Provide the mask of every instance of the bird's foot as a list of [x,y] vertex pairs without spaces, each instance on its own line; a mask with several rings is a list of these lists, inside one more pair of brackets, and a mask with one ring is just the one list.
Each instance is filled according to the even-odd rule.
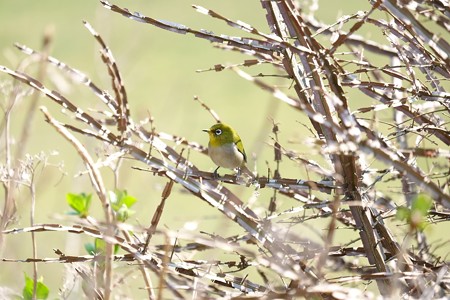
[[214,179],[218,180],[220,177],[220,176],[217,171],[219,171],[217,170],[221,167],[219,167],[215,169],[213,173],[213,175]]

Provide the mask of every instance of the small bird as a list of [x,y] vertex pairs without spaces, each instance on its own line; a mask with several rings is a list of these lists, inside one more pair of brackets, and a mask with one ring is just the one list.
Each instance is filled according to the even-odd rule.
[[209,134],[208,154],[212,160],[218,167],[215,169],[214,174],[218,176],[217,172],[220,167],[231,169],[235,169],[238,168],[238,173],[239,175],[241,170],[251,174],[251,172],[244,166],[247,161],[247,158],[242,141],[237,132],[231,127],[223,123],[218,123],[203,131]]

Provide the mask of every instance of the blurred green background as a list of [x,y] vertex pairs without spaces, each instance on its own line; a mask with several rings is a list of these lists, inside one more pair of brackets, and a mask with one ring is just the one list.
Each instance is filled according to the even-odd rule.
[[[249,154],[256,153],[258,169],[265,173],[267,160],[274,169],[271,146],[271,117],[280,125],[282,143],[313,160],[325,161],[303,142],[312,135],[302,124],[310,125],[304,116],[292,110],[231,71],[197,73],[198,69],[208,69],[217,64],[238,64],[251,57],[214,48],[209,42],[187,35],[181,35],[162,30],[149,25],[132,21],[106,9],[97,1],[29,0],[0,1],[0,64],[15,69],[25,56],[12,46],[16,42],[40,50],[44,32],[52,32],[51,55],[86,74],[101,87],[110,90],[110,79],[99,55],[97,43],[82,24],[82,20],[88,21],[100,34],[114,54],[126,86],[132,117],[137,122],[151,115],[157,130],[177,135],[207,146],[207,137],[201,130],[209,127],[215,120],[193,99],[195,95],[216,111],[224,122],[231,124],[239,132]],[[44,120],[39,111],[34,120],[26,153],[33,155],[43,152],[48,157],[46,167],[40,164],[35,175],[37,191],[36,223],[71,223],[71,219],[63,214],[69,210],[65,201],[65,193],[91,193],[92,189],[86,177],[73,177],[85,168],[76,153]],[[205,203],[183,192],[177,186],[168,201],[160,225],[176,231],[187,222],[197,222],[197,231],[220,232],[223,236],[243,232]],[[239,36],[248,35],[221,22],[196,12],[187,1],[122,1],[111,2],[154,18],[172,21],[197,29],[207,29],[217,33]],[[136,161],[126,161],[121,168],[118,188],[125,189],[139,200],[129,223],[147,226],[160,199],[161,192],[166,180],[145,172],[131,170],[129,166],[146,167]],[[241,20],[268,33],[265,14],[258,1],[194,1],[198,5],[212,9],[233,20]],[[50,66],[45,82],[50,88],[58,89],[73,102],[84,108],[105,109],[86,87],[71,83],[61,72]],[[70,255],[85,254],[82,245],[88,238],[62,233],[46,233],[37,235],[38,257],[54,257],[53,248],[57,248]],[[369,9],[366,1],[349,0],[339,1],[319,1],[318,18],[332,24],[339,16]],[[2,258],[31,258],[31,240],[28,235],[6,236]],[[31,275],[31,265],[1,263],[0,285],[20,290],[24,271]],[[55,296],[62,282],[63,266],[58,264],[39,264],[39,271]],[[29,226],[30,197],[27,188],[21,186],[18,200],[18,218],[13,227]],[[13,137],[17,138],[22,129],[25,108],[28,97],[24,97],[13,110]],[[302,167],[284,159],[281,175],[288,177],[309,176]],[[317,232],[302,226],[295,231],[317,241],[328,224],[312,220],[311,227],[317,226]],[[188,158],[201,169],[212,171],[215,166],[208,158],[191,150]],[[40,96],[40,104],[46,106],[61,120],[68,120],[49,99]],[[262,190],[258,201],[252,208],[268,207],[272,191]],[[93,153],[101,150],[93,139],[78,136]],[[275,74],[274,69],[261,66],[244,70],[253,75],[263,72]],[[247,200],[251,195],[251,190],[237,187],[230,188]],[[0,74],[1,87],[6,90],[11,84],[11,77]],[[281,79],[271,80],[287,92],[291,82]],[[100,206],[94,194],[93,212],[101,220]],[[109,189],[113,188],[111,171],[103,170]],[[280,197],[280,206],[292,207],[299,204]],[[354,233],[338,231],[336,235],[348,237]],[[2,105],[8,100],[2,95]],[[28,71],[33,75],[36,70],[32,68]]]

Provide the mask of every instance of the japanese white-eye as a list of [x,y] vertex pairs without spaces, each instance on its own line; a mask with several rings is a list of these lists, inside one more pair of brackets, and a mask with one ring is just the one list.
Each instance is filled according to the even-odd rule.
[[245,163],[247,162],[247,158],[242,141],[237,132],[231,127],[223,123],[218,123],[203,131],[208,133],[209,136],[208,153],[213,162],[218,166],[213,173],[217,176],[217,170],[221,167],[232,169],[239,168],[238,173],[242,170],[246,171]]

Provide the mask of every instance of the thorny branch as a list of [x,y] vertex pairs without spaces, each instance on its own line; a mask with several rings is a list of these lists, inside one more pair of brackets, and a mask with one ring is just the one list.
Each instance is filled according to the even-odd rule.
[[[262,88],[310,120],[323,155],[331,161],[332,173],[321,181],[257,176],[254,181],[237,176],[223,176],[217,181],[211,173],[203,172],[164,141],[172,141],[206,154],[206,147],[172,134],[147,129],[130,118],[129,100],[119,70],[110,50],[99,34],[85,21],[85,25],[101,46],[101,56],[111,78],[113,95],[102,89],[81,72],[46,54],[41,56],[78,82],[87,86],[108,108],[103,114],[114,120],[108,126],[56,91],[51,91],[40,82],[25,73],[0,66],[0,70],[43,93],[57,104],[71,112],[78,121],[77,125],[57,123],[61,126],[115,147],[119,157],[128,155],[146,164],[145,170],[169,180],[160,205],[149,229],[133,228],[145,238],[132,240],[114,235],[101,226],[97,228],[48,224],[6,231],[5,234],[48,231],[62,231],[93,236],[120,246],[128,254],[112,257],[116,261],[138,261],[163,278],[161,282],[177,299],[184,296],[177,290],[178,280],[192,287],[195,278],[201,280],[200,289],[229,297],[248,294],[270,298],[293,296],[336,298],[337,292],[354,299],[371,298],[370,293],[344,287],[343,283],[376,281],[381,296],[439,297],[449,292],[448,264],[432,256],[423,234],[416,234],[421,251],[417,252],[404,247],[384,221],[396,211],[396,205],[389,204],[391,196],[378,183],[390,181],[400,182],[405,195],[403,200],[411,207],[414,196],[422,192],[433,198],[434,205],[428,216],[430,220],[448,221],[450,205],[448,163],[450,95],[446,90],[450,76],[449,43],[444,37],[433,33],[421,20],[422,16],[448,31],[450,22],[448,12],[442,1],[411,1],[405,6],[402,1],[384,0],[373,1],[366,11],[343,17],[331,26],[320,22],[301,5],[289,0],[261,1],[271,33],[266,33],[242,21],[234,21],[217,12],[195,5],[195,10],[245,32],[253,37],[232,37],[142,15],[102,0],[103,7],[130,19],[176,33],[189,34],[213,42],[216,46],[252,56],[256,59],[229,66],[219,64],[209,69],[217,71],[232,69],[243,78]],[[159,219],[163,213],[164,204],[174,184],[182,186],[200,200],[205,201],[242,228],[244,236],[225,238],[212,236],[208,239],[198,236],[176,234],[176,238],[194,241],[186,246],[168,245],[152,246],[149,242],[153,234],[174,234],[157,230]],[[256,189],[267,188],[304,204],[285,211],[278,211],[274,201],[266,216],[261,216],[245,205],[243,200],[223,185],[237,184]],[[330,233],[322,236],[322,245],[298,236],[283,224],[302,224],[307,218],[330,218]],[[229,262],[173,261],[167,251],[187,253],[218,248],[239,255],[240,261]],[[240,65],[250,67],[261,63],[270,64],[293,85],[293,91],[284,91],[235,67]],[[359,232],[360,247],[334,246],[333,232],[338,225]],[[264,285],[257,284],[252,278],[241,278],[220,272],[221,264],[241,271],[253,267],[263,276]],[[310,169],[321,175],[326,168],[284,151],[277,140],[274,146],[277,155],[306,162]],[[56,250],[57,258],[23,260],[46,262],[87,262],[97,257],[67,256]],[[384,42],[367,39],[357,32],[368,26],[382,32],[386,38]],[[290,281],[281,288],[269,283],[268,273]],[[416,161],[421,158],[435,163],[434,173]],[[397,116],[392,121],[380,120],[377,115],[380,111]],[[364,101],[357,101],[349,96],[348,89],[357,90]],[[26,46],[16,45],[26,55],[41,55]],[[370,160],[388,166],[385,170],[370,169]],[[387,57],[393,65],[379,65],[374,57]],[[373,126],[383,121],[391,127],[385,132]],[[376,19],[373,14],[380,11],[386,13],[388,20]],[[334,277],[324,275],[343,271],[351,275]],[[365,263],[358,264],[351,257],[368,258]],[[241,245],[257,244],[252,252]],[[308,243],[301,252],[294,244]],[[347,31],[340,25],[354,22]],[[158,151],[145,151],[142,143]],[[354,58],[340,58],[343,52]],[[307,211],[315,212],[305,217],[300,216]],[[324,42],[325,37],[331,37],[331,43]],[[315,271],[312,265],[319,265],[319,272]],[[217,283],[214,289],[207,280]],[[217,120],[217,115],[207,108]],[[423,141],[431,141],[431,147]]]

